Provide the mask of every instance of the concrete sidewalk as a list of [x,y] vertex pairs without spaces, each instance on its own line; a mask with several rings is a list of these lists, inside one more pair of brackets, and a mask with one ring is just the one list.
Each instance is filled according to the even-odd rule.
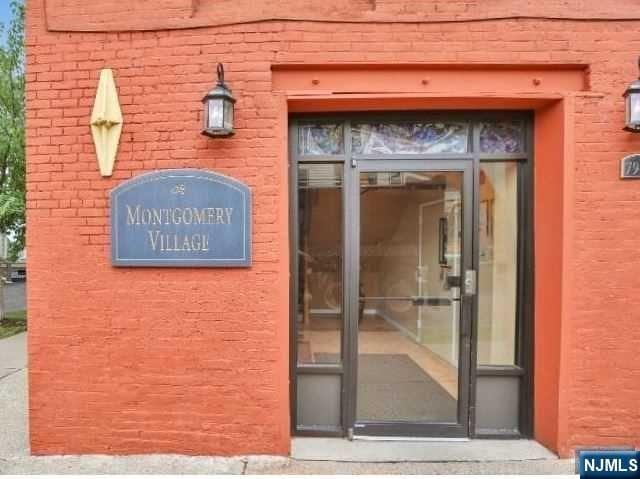
[[0,474],[184,474],[386,474],[470,474],[475,475],[498,474],[574,474],[572,461],[553,461],[547,460],[533,461],[463,462],[428,463],[413,462],[395,463],[370,463],[319,461],[302,461],[284,458],[265,456],[234,457],[230,458],[202,457],[191,457],[175,455],[147,455],[143,456],[57,456],[48,457],[0,459]]
[[4,339],[0,339],[0,380],[20,370],[25,369],[27,365],[26,346],[26,333],[21,333]]
[[478,440],[455,442],[433,441],[348,441],[339,439],[297,438],[292,442],[292,458],[268,456],[210,457],[196,457],[166,454],[125,456],[90,455],[78,456],[30,456],[28,443],[27,406],[26,334],[21,334],[0,341],[0,390],[0,474],[271,474],[573,474],[573,460],[560,460],[534,441],[486,441]]
[[2,472],[2,458],[28,455],[29,451],[27,435],[27,379],[26,332],[0,340],[0,403],[3,407],[0,407],[0,472]]

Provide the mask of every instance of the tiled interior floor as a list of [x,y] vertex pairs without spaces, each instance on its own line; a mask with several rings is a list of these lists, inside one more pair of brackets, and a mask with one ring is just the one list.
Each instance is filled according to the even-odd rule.
[[[441,358],[423,345],[419,344],[379,316],[366,313],[359,327],[359,353],[366,354],[406,354],[430,376],[436,381],[455,399],[458,395],[458,375],[457,368]],[[299,359],[306,362],[310,361],[319,354],[326,354],[335,355],[336,360],[340,352],[341,339],[338,320],[323,318],[315,321],[312,314],[311,323],[301,328],[298,343]]]

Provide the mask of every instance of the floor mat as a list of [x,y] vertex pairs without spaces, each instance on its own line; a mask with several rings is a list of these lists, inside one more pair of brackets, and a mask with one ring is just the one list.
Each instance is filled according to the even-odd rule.
[[424,371],[407,354],[360,354],[358,364],[358,383],[357,416],[358,420],[397,421],[424,421],[455,422],[457,418],[457,402],[443,387]]

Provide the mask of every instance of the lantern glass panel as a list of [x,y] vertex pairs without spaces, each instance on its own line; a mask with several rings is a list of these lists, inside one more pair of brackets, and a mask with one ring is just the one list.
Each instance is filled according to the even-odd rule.
[[224,102],[224,129],[229,131],[233,130],[234,106],[233,102],[226,100]]
[[208,128],[218,129],[222,128],[223,124],[223,100],[219,98],[216,98],[207,100],[208,106]]
[[626,122],[628,126],[635,128],[640,128],[640,92],[632,92],[627,96],[626,101],[626,109],[627,115]]
[[202,122],[203,130],[207,130],[209,125],[208,124],[208,101],[204,101],[203,105],[203,109]]

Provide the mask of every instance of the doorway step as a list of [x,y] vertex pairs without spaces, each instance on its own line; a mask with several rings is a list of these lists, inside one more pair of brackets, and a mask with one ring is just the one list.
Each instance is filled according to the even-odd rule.
[[356,439],[352,441],[336,438],[312,438],[298,437],[292,439],[291,458],[297,460],[317,460],[351,462],[454,462],[477,461],[515,461],[557,459],[556,455],[534,440],[521,439],[517,440],[500,440],[478,439],[463,440],[429,439]]

